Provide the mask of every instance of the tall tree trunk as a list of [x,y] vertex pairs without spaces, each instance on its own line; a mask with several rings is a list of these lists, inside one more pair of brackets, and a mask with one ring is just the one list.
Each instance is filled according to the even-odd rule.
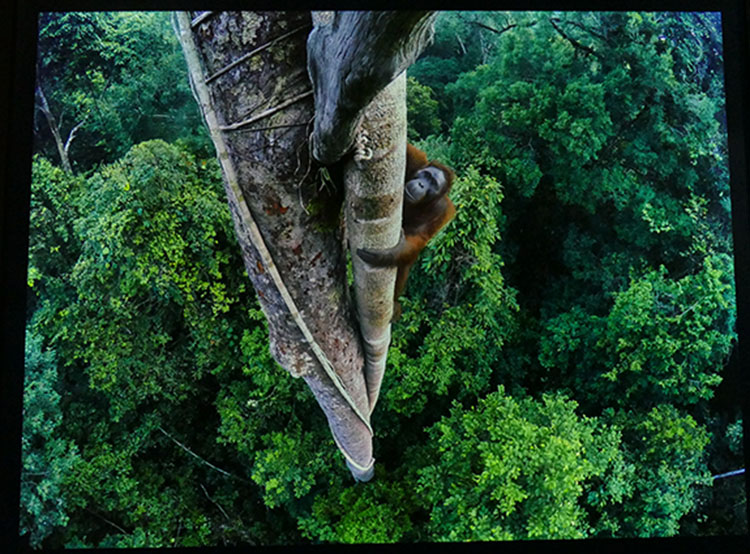
[[48,103],[41,86],[37,85],[36,90],[36,95],[39,99],[40,103],[39,107],[46,119],[51,132],[54,138],[55,142],[61,161],[62,166],[65,171],[72,174],[72,167],[69,159],[68,148],[77,127],[73,130],[67,144],[63,143],[59,128],[53,115],[49,107]]
[[385,367],[389,343],[395,270],[391,268],[376,268],[364,263],[356,254],[357,248],[384,249],[397,244],[400,234],[406,146],[406,111],[405,70],[432,40],[435,13],[420,11],[401,12],[321,11],[313,13],[314,28],[307,42],[308,69],[315,92],[315,125],[313,135],[313,155],[325,164],[336,161],[351,149],[356,141],[354,160],[347,161],[345,174],[346,202],[346,222],[354,272],[355,293],[366,358],[365,372],[371,412],[377,401]]
[[[325,414],[335,440],[355,478],[367,481],[372,475],[373,465],[369,402],[363,370],[364,359],[357,326],[346,286],[346,262],[338,220],[342,200],[340,192],[320,186],[316,164],[308,156],[308,139],[313,113],[313,99],[306,68],[306,39],[311,27],[310,12],[245,12],[207,14],[178,12],[175,19],[188,66],[192,85],[207,124],[223,171],[226,191],[245,265],[268,321],[271,352],[280,365],[309,385]],[[333,375],[326,371],[326,358],[332,365]],[[322,349],[324,357],[314,351],[314,343]]]
[[365,352],[365,372],[371,413],[377,401],[384,373],[391,334],[391,324],[396,268],[379,268],[368,265],[356,255],[357,248],[386,249],[396,245],[400,238],[405,167],[406,137],[406,75],[403,71],[400,76],[378,94],[365,110],[359,133],[360,149],[346,166],[345,173],[346,200],[345,207],[346,223],[354,275],[355,297]]

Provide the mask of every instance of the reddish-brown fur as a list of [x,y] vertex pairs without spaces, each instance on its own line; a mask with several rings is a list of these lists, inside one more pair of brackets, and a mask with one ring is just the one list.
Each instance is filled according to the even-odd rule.
[[368,263],[378,266],[398,266],[394,298],[394,320],[400,316],[401,307],[397,300],[404,290],[410,270],[429,240],[446,224],[455,216],[455,206],[447,196],[455,176],[453,170],[438,162],[428,160],[426,154],[411,144],[407,144],[405,183],[414,178],[418,171],[429,166],[441,169],[448,183],[441,192],[439,196],[410,205],[405,200],[403,210],[403,237],[395,247],[380,251],[358,251],[359,255]]

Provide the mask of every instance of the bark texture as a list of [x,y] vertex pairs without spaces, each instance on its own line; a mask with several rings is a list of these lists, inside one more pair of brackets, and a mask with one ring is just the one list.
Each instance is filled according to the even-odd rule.
[[404,72],[378,94],[365,110],[358,135],[358,151],[345,168],[345,186],[346,192],[345,209],[347,230],[354,274],[355,299],[359,317],[365,355],[365,371],[371,412],[377,401],[385,368],[390,336],[396,268],[376,268],[362,261],[355,252],[359,248],[380,250],[394,246],[400,238],[405,166],[406,136],[406,76]]
[[313,156],[326,165],[335,162],[350,150],[365,107],[369,105],[375,95],[413,63],[422,51],[432,41],[435,13],[423,11],[337,11],[333,12],[314,12],[315,26],[307,41],[308,69],[315,93],[315,123],[313,137]]
[[[307,74],[305,42],[312,25],[309,12],[279,12],[224,12],[213,14],[182,12],[176,14],[179,37],[189,65],[191,82],[213,140],[224,175],[226,191],[245,265],[268,321],[271,352],[278,363],[296,377],[304,378],[324,411],[335,440],[355,478],[366,481],[373,475],[372,432],[369,423],[369,403],[363,370],[363,354],[358,331],[346,290],[346,264],[338,221],[342,197],[319,185],[316,166],[308,156],[308,135],[313,113],[313,100]],[[335,372],[334,380],[325,370],[294,318],[294,311],[279,291],[285,288]],[[265,256],[254,243],[253,232],[260,234],[270,256]]]
[[72,168],[68,153],[68,148],[77,129],[80,124],[74,127],[66,143],[64,145],[59,128],[50,109],[45,95],[41,87],[37,85],[36,94],[40,102],[39,107],[46,119],[51,132],[53,136],[64,171],[72,174]]

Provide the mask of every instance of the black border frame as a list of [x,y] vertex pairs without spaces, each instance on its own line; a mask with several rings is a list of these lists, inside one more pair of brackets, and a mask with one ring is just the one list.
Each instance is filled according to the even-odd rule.
[[[398,9],[404,6],[394,2],[352,4],[323,0],[308,5],[262,1],[258,2],[173,0],[118,0],[105,4],[89,0],[16,0],[0,12],[0,74],[7,76],[0,90],[3,110],[0,119],[0,169],[3,183],[0,189],[0,303],[2,318],[0,325],[0,425],[2,432],[0,463],[3,496],[0,500],[0,550],[7,552],[26,551],[18,534],[20,481],[20,447],[23,382],[28,234],[37,22],[38,13],[45,11],[171,10],[209,7],[213,9]],[[661,11],[722,11],[729,146],[729,155],[737,305],[738,356],[742,386],[739,396],[743,398],[745,461],[750,459],[750,296],[750,214],[748,178],[750,171],[747,137],[750,131],[750,45],[747,32],[750,21],[750,0],[653,0],[616,0],[609,2],[586,0],[500,0],[496,2],[471,2],[458,6],[444,6],[431,2],[409,3],[409,8],[528,10]],[[470,551],[501,548],[507,552],[588,551],[609,553],[650,551],[703,552],[713,548],[720,552],[749,552],[750,534],[742,536],[653,538],[647,539],[591,539],[572,541],[534,541],[495,543],[425,544],[429,549],[457,548]],[[322,545],[318,547],[257,547],[253,550],[374,551],[384,547],[367,545]],[[745,487],[750,499],[750,477],[745,473]],[[232,547],[221,551],[246,551],[250,548]],[[402,544],[390,548],[414,548],[420,545]],[[212,552],[216,547],[200,549]]]

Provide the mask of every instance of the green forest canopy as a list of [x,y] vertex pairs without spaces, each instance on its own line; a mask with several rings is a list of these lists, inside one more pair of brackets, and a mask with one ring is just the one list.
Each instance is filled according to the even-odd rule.
[[378,471],[372,484],[355,485],[338,457],[324,419],[307,388],[278,367],[268,352],[266,326],[241,262],[215,161],[187,83],[184,64],[166,13],[43,13],[40,22],[38,79],[63,138],[78,124],[69,149],[73,173],[64,172],[48,121],[37,111],[33,162],[20,531],[37,547],[141,547],[322,542],[441,541],[730,534],[747,532],[742,480],[711,477],[742,466],[742,420],[727,370],[735,342],[735,305],[720,23],[718,14],[445,12],[439,16],[434,43],[408,72],[409,139],[456,170],[456,218],[426,249],[409,282],[403,317],[394,327],[386,377],[376,413]]

